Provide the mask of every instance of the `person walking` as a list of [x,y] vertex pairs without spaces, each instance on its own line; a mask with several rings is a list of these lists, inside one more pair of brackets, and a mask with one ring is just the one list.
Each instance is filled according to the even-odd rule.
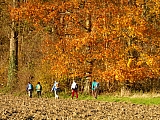
[[99,85],[98,81],[97,83],[95,79],[92,83],[92,96],[97,99],[97,94]]
[[36,86],[36,89],[38,98],[41,97],[42,86],[41,85],[39,81]]
[[73,79],[73,82],[71,86],[72,94],[72,100],[73,98],[75,93],[76,93],[76,97],[78,100],[78,85]]
[[55,81],[55,82],[51,90],[51,92],[54,92],[55,98],[55,99],[59,99],[58,93],[59,89],[58,82]]
[[32,98],[33,86],[29,81],[26,88],[26,92],[27,91],[30,98]]

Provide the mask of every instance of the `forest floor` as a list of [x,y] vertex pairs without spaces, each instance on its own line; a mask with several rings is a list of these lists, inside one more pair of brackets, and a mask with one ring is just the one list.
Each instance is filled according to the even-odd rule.
[[61,99],[56,100],[53,98],[28,98],[26,95],[25,97],[19,96],[19,97],[11,95],[4,95],[0,94],[0,120],[103,120],[155,120],[160,120],[160,106],[158,105],[141,105],[129,103],[121,102],[106,102],[95,100],[91,100]]

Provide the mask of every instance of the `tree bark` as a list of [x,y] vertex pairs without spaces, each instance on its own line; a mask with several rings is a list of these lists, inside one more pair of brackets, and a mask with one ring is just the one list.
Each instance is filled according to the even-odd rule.
[[[85,82],[85,84],[83,93],[88,94],[90,93],[90,85],[89,81],[91,81],[91,76],[87,76]],[[87,72],[87,74],[88,74],[88,73]]]
[[[8,77],[8,81],[7,86],[11,89],[13,89],[15,86],[15,82],[16,84],[18,80],[17,79],[18,63],[18,33],[16,29],[17,26],[13,18],[12,21],[11,31],[10,46],[10,51],[9,66]],[[13,7],[17,6],[16,5],[16,0],[13,0]]]

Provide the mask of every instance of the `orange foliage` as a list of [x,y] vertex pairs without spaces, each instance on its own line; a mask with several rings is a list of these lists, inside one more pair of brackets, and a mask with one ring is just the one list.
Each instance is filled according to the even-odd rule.
[[[43,42],[42,47],[44,55],[44,62],[49,62],[51,66],[52,73],[57,75],[57,77],[65,76],[72,77],[83,77],[87,71],[92,72],[92,77],[98,77],[105,80],[114,79],[122,81],[124,80],[128,80],[132,81],[144,79],[146,77],[153,77],[159,75],[159,65],[157,68],[158,61],[155,59],[149,58],[150,61],[144,60],[144,56],[140,55],[139,60],[147,63],[149,67],[140,67],[137,57],[135,57],[134,65],[131,65],[132,59],[127,60],[130,56],[126,53],[132,49],[136,49],[140,53],[147,52],[143,50],[143,45],[149,45],[148,40],[153,35],[157,37],[152,41],[151,45],[159,45],[160,40],[158,35],[159,31],[151,24],[149,24],[145,17],[142,17],[144,10],[141,6],[128,6],[127,1],[121,1],[122,5],[120,7],[117,3],[110,0],[105,0],[105,2],[96,2],[93,0],[88,1],[80,8],[80,2],[73,0],[66,2],[56,2],[50,3],[48,2],[42,3],[38,1],[34,2],[29,2],[21,4],[20,8],[11,9],[11,17],[17,20],[26,20],[35,24],[36,25],[40,25],[47,24],[58,27],[57,31],[58,35],[64,36],[54,41],[52,41],[49,37]],[[91,16],[90,20],[91,24],[91,31],[86,32],[85,30],[88,29],[85,26],[87,20],[89,19],[88,16]],[[65,36],[67,34],[68,34],[74,37],[68,38]],[[140,1],[136,4],[140,5]],[[134,46],[132,42],[136,42]],[[156,4],[158,3],[154,0]],[[158,43],[156,42],[158,39]]]

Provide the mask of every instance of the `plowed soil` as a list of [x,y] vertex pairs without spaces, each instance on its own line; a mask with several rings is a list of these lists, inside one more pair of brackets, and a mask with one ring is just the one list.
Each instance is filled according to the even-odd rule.
[[0,95],[0,120],[160,120],[160,106],[158,105],[139,105],[127,103],[111,102],[101,102],[96,100],[94,101],[82,100],[60,99],[56,100],[53,98],[37,98],[19,97],[15,97],[11,95]]

